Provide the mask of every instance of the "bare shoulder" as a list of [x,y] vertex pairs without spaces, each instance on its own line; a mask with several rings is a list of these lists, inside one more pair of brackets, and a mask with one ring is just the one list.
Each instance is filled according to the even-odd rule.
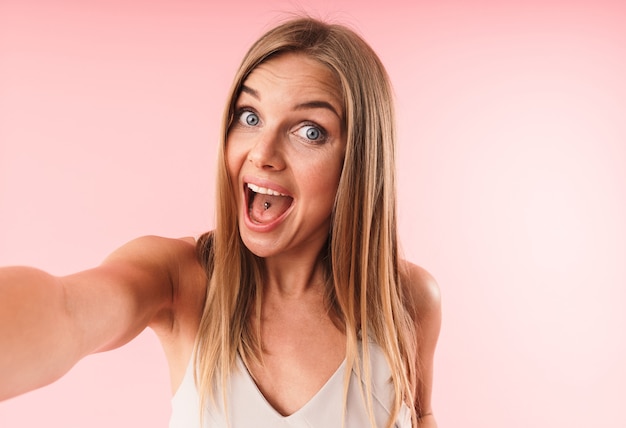
[[173,299],[175,304],[177,299],[187,294],[190,288],[203,288],[206,281],[206,276],[196,253],[196,241],[194,237],[174,238],[168,238],[157,236],[143,236],[132,241],[123,246],[111,255],[108,259],[114,259],[119,256],[133,259],[139,263],[147,263],[158,269],[165,269],[173,288]]
[[158,265],[162,263],[164,268],[170,268],[187,259],[190,261],[195,253],[195,242],[194,238],[187,238],[175,239],[149,235],[137,238],[130,241],[117,249],[107,257],[104,264],[111,263],[128,262]]
[[441,294],[439,286],[434,277],[425,269],[408,261],[403,260],[400,264],[400,272],[401,280],[407,296],[410,301],[410,305],[414,311],[415,320],[423,320],[423,318],[435,316],[436,317],[440,316],[441,306]]
[[436,281],[430,273],[424,269],[407,261],[401,261],[400,270],[401,281],[404,288],[409,307],[416,325],[417,338],[417,365],[420,369],[420,375],[418,381],[416,393],[416,411],[420,418],[419,426],[437,427],[432,413],[431,396],[433,377],[434,357],[441,327],[441,295],[439,287]]
[[169,366],[172,391],[176,390],[183,377],[194,347],[197,332],[204,306],[208,281],[205,271],[199,259],[196,249],[196,240],[190,237],[177,239],[164,238],[153,236],[146,236],[127,244],[127,249],[121,248],[122,253],[128,250],[138,256],[153,260],[156,265],[165,267],[170,282],[170,297],[167,304],[151,319],[149,325],[157,335],[163,347]]
[[206,277],[197,256],[195,246],[195,238],[189,237],[176,239],[157,236],[143,236],[128,242],[109,255],[102,264],[103,268],[108,268],[124,275],[128,278],[134,278],[134,282],[151,295],[159,290],[168,294],[167,301],[150,321],[150,325],[157,330],[164,332],[169,329],[173,329],[177,320],[186,319],[189,311],[196,313],[198,309],[193,305],[205,291]]

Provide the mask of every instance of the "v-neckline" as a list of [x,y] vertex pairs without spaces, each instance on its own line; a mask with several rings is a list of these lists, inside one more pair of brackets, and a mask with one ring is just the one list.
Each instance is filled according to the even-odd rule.
[[296,418],[301,414],[316,401],[319,399],[319,398],[334,380],[338,376],[343,373],[346,365],[346,359],[344,358],[342,362],[334,372],[313,396],[298,409],[294,412],[288,415],[283,415],[269,402],[258,386],[248,368],[243,361],[241,357],[237,355],[238,361],[241,367],[246,380],[250,382],[260,399],[268,409],[271,412],[278,418],[288,420],[292,418]]

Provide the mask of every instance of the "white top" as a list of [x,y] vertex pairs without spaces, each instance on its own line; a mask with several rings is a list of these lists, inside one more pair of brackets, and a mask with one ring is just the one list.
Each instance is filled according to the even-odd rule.
[[[262,394],[240,358],[237,357],[238,369],[231,375],[227,400],[229,425],[227,425],[223,407],[206,407],[204,419],[204,425],[200,427],[199,408],[199,400],[193,374],[193,357],[188,367],[181,385],[172,399],[172,413],[169,428],[326,428],[342,426],[345,360],[320,390],[299,410],[288,416],[283,416],[270,405]],[[373,412],[378,427],[385,427],[389,416],[394,394],[390,380],[390,371],[382,350],[375,344],[370,342]],[[357,377],[353,369],[348,390],[345,420],[345,428],[365,428],[370,426],[366,405],[363,400]],[[404,403],[395,424],[395,428],[411,428],[410,409]],[[220,399],[221,391],[217,392],[216,400]]]

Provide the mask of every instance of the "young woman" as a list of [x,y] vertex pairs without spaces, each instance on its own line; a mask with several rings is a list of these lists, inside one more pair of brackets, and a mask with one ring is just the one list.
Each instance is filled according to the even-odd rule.
[[360,37],[345,27],[303,18],[286,22],[265,34],[250,48],[235,78],[225,115],[218,163],[216,228],[197,240],[142,237],[118,248],[97,268],[59,278],[31,268],[3,268],[0,273],[0,400],[53,382],[85,355],[119,347],[150,325],[160,338],[168,360],[174,394],[171,427],[293,427],[436,426],[430,403],[434,352],[441,322],[438,286],[426,271],[400,258],[396,234],[394,163],[394,116],[389,78],[375,53]]

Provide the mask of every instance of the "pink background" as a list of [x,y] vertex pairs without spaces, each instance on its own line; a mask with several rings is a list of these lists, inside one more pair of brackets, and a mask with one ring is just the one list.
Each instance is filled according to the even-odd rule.
[[[444,298],[444,320],[437,355],[433,401],[440,427],[625,427],[626,379],[626,8],[616,1],[415,1],[234,1],[218,6],[198,1],[66,1],[0,0],[0,265],[29,264],[60,275],[93,266],[118,245],[143,233],[175,236],[196,235],[211,227],[215,144],[226,91],[238,63],[250,43],[287,11],[303,8],[323,17],[329,15],[356,27],[375,48],[387,66],[395,86],[399,116],[399,183],[400,231],[406,256],[430,270],[438,278]],[[154,334],[148,331],[123,349],[86,358],[58,383],[0,404],[0,427],[167,427],[170,394],[165,360]]]

